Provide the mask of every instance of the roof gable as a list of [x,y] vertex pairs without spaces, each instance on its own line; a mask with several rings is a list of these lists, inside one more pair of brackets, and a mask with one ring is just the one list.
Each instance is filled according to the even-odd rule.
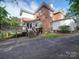
[[22,15],[23,12],[34,15],[36,13],[43,7],[44,7],[53,12],[55,10],[52,10],[52,9],[49,5],[44,2],[40,5],[40,6],[35,12],[35,13],[30,12],[26,10],[21,9],[20,11],[20,15]]
[[44,7],[53,12],[55,10],[52,10],[52,9],[49,5],[44,2],[40,5],[40,6],[35,13],[36,13],[40,10],[41,10],[42,7]]
[[30,14],[34,15],[33,14],[33,13],[26,10],[21,9],[20,11],[20,15],[22,15],[23,12]]

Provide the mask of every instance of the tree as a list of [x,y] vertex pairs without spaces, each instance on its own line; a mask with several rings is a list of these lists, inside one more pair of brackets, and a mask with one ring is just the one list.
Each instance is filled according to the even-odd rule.
[[0,19],[3,20],[1,19],[7,17],[8,12],[5,10],[5,7],[1,7],[0,5]]
[[69,9],[71,12],[72,13],[75,15],[79,15],[79,0],[68,0],[70,3],[70,9]]
[[5,9],[5,7],[1,7],[0,5],[0,29],[2,24],[2,23],[5,18],[6,18],[8,13]]
[[16,21],[19,19],[15,17],[11,17],[13,18],[7,18],[2,21],[4,21],[3,24],[9,27],[15,27],[20,26],[20,22]]
[[7,26],[14,27],[19,26],[19,22],[16,20],[19,19],[15,17],[7,18],[8,13],[5,9],[5,7],[1,7],[0,5],[0,30],[2,26]]
[[15,27],[20,26],[20,22],[16,21],[19,19],[17,17],[14,17],[10,18],[9,22],[11,27]]
[[72,18],[71,17],[70,13],[66,13],[65,18],[66,19]]

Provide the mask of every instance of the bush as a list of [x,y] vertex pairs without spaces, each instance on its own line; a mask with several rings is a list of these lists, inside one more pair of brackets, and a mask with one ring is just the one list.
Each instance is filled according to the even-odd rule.
[[33,38],[35,36],[33,31],[29,31],[28,33],[28,37]]
[[60,25],[60,30],[61,32],[66,33],[71,32],[69,30],[69,26],[65,25],[61,26]]

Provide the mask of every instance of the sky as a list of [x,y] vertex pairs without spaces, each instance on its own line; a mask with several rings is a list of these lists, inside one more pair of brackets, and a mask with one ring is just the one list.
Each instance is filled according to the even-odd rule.
[[56,10],[54,11],[58,11],[62,9],[63,9],[65,13],[66,13],[69,7],[69,5],[68,1],[64,0],[17,0],[18,2],[18,7],[16,3],[17,2],[13,2],[12,4],[11,0],[5,0],[5,2],[1,2],[0,5],[2,6],[6,6],[6,8],[5,8],[8,12],[10,16],[19,17],[20,17],[20,9],[23,9],[33,13],[36,11],[43,2],[48,3],[46,4],[51,5],[52,9]]

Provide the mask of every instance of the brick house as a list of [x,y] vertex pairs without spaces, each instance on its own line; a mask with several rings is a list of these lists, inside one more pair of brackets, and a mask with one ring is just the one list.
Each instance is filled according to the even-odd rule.
[[[20,18],[21,22],[25,22],[27,24],[25,25],[29,27],[30,26],[31,27],[36,26],[37,23],[37,25],[41,23],[42,31],[45,32],[51,32],[52,30],[52,26],[51,26],[53,21],[55,21],[59,20],[64,19],[64,13],[60,11],[58,12],[56,12],[53,10],[52,9],[50,6],[45,3],[41,4],[41,5],[35,13],[30,13],[26,11],[22,10],[21,11],[20,15],[21,13],[21,20]],[[29,24],[29,25],[28,26],[28,24]],[[38,25],[38,27],[39,27],[39,26]]]
[[43,25],[42,26],[44,32],[50,32],[51,30],[51,26],[52,18],[50,16],[50,12],[53,13],[53,11],[50,6],[44,3],[40,6],[40,7],[35,13],[36,16],[38,20],[39,18],[40,20],[41,21]]

